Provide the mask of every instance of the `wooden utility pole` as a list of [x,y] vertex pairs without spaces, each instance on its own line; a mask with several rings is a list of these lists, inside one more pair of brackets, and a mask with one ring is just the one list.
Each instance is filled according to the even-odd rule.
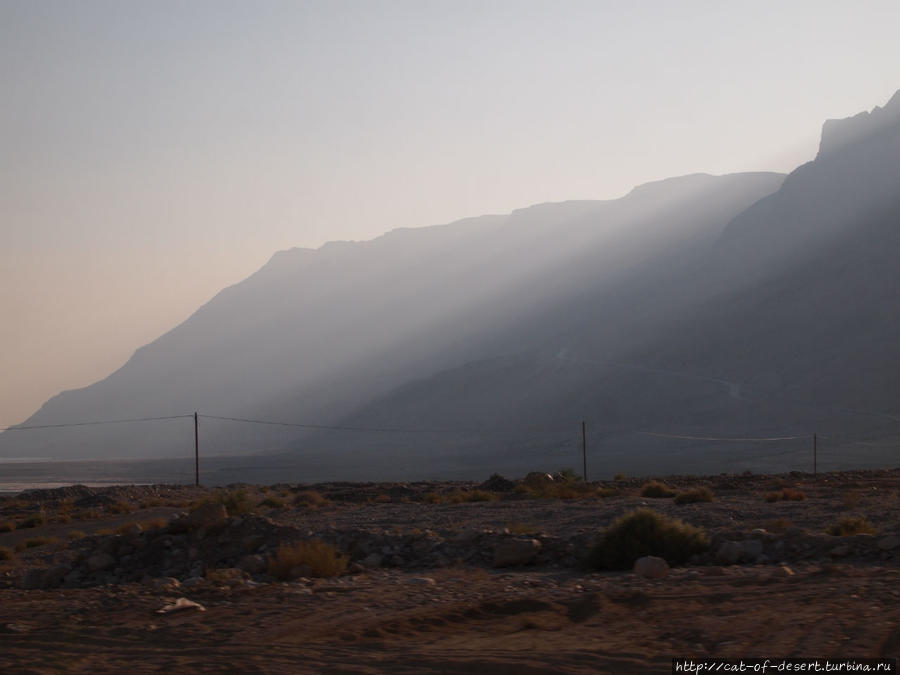
[[199,435],[198,414],[195,410],[194,416],[195,446],[195,486],[199,487]]
[[584,419],[582,422],[582,438],[583,460],[583,479],[586,484],[588,481],[587,469],[586,460],[586,425]]
[[813,445],[814,467],[814,479],[818,478],[817,477],[817,434],[813,433]]

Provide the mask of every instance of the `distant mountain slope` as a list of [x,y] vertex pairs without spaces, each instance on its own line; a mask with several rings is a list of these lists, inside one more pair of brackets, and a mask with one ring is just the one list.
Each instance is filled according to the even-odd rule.
[[[544,436],[528,431],[522,421],[539,427],[575,429],[583,417],[592,423],[595,454],[605,458],[605,471],[666,471],[753,468],[811,468],[811,434],[820,433],[823,457],[832,466],[892,462],[900,431],[900,97],[898,93],[885,108],[825,125],[819,157],[789,175],[780,189],[735,217],[710,248],[699,247],[662,257],[637,266],[614,283],[592,287],[578,320],[569,322],[540,348],[435,374],[397,390],[348,420],[347,424],[441,427],[475,420],[497,428],[524,427],[503,437],[498,446],[509,448],[506,466],[521,470],[540,462],[549,470],[557,460],[576,464],[578,439],[575,432]],[[724,437],[801,435],[802,439],[767,446],[651,436],[645,432]],[[454,461],[475,463],[480,446],[474,441]],[[333,433],[320,441],[340,450],[341,442]]]
[[[104,380],[82,390],[65,392],[48,401],[25,425],[179,414],[197,409],[204,413],[324,424],[339,421],[408,382],[480,359],[533,351],[586,316],[603,315],[603,304],[632,303],[618,294],[623,278],[633,278],[638,271],[677,268],[708,248],[735,214],[779,188],[782,175],[756,173],[725,176],[693,175],[640,186],[622,199],[539,205],[504,216],[485,216],[438,227],[395,231],[368,242],[329,244],[315,251],[300,249],[281,252],[250,278],[223,291],[182,324],[136,353],[127,364]],[[193,448],[184,422],[141,427],[125,426],[8,433],[0,435],[0,454],[8,456],[127,457],[185,454]],[[219,454],[285,449],[293,440],[283,429],[204,423],[205,451]],[[607,338],[618,345],[628,337],[610,330]],[[601,304],[590,304],[596,294],[605,295]]]

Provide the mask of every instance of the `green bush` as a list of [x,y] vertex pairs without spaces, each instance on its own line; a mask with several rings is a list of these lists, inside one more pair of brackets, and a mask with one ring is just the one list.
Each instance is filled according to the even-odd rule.
[[713,493],[708,487],[699,487],[679,492],[675,497],[674,504],[684,504],[704,502],[711,502],[715,498]]
[[850,536],[860,534],[874,534],[878,531],[871,522],[865,517],[843,517],[836,524],[831,526],[828,530],[829,534],[835,536]]
[[659,481],[653,480],[643,485],[641,492],[641,497],[652,498],[667,498],[675,496],[675,492],[667,486]]
[[587,564],[594,569],[630,569],[638,558],[650,555],[663,558],[671,565],[683,564],[696,554],[703,553],[709,546],[709,538],[703,529],[687,524],[680,520],[667,517],[651,509],[641,508],[625,514],[606,530],[588,554]]

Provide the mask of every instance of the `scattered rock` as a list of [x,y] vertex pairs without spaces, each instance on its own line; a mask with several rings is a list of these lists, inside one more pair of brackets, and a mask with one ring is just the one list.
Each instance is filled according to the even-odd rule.
[[528,564],[534,561],[541,548],[541,542],[535,539],[508,539],[498,542],[494,548],[494,552],[493,563],[494,567],[502,567],[522,565]]
[[893,535],[889,535],[882,538],[878,541],[877,545],[879,549],[885,551],[889,551],[894,549],[900,546],[900,537]]
[[177,599],[175,603],[167,605],[157,611],[157,613],[162,614],[189,609],[195,609],[199,611],[206,611],[205,607],[198,603],[183,597]]
[[415,584],[431,586],[434,586],[436,583],[435,579],[428,577],[414,577],[410,579],[410,583]]
[[181,584],[180,584],[179,580],[173,577],[162,577],[158,578],[150,578],[146,580],[145,584],[155,592],[166,593],[170,593],[179,588]]
[[664,559],[653,556],[645,556],[636,560],[633,570],[634,574],[640,577],[654,579],[663,578],[667,576],[669,572],[669,565]]

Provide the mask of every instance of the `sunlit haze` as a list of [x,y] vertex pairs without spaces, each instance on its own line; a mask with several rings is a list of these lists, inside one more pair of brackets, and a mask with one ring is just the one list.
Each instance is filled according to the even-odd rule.
[[823,1],[550,2],[449,0],[445,2],[133,2],[0,0],[0,224],[0,426],[19,423],[59,390],[85,386],[110,374],[136,350],[182,321],[220,290],[250,275],[280,249],[319,246],[329,240],[365,240],[395,228],[425,226],[552,201],[615,198],[643,182],[697,172],[789,171],[815,156],[821,123],[882,105],[900,86],[900,4],[893,0],[848,3]]

